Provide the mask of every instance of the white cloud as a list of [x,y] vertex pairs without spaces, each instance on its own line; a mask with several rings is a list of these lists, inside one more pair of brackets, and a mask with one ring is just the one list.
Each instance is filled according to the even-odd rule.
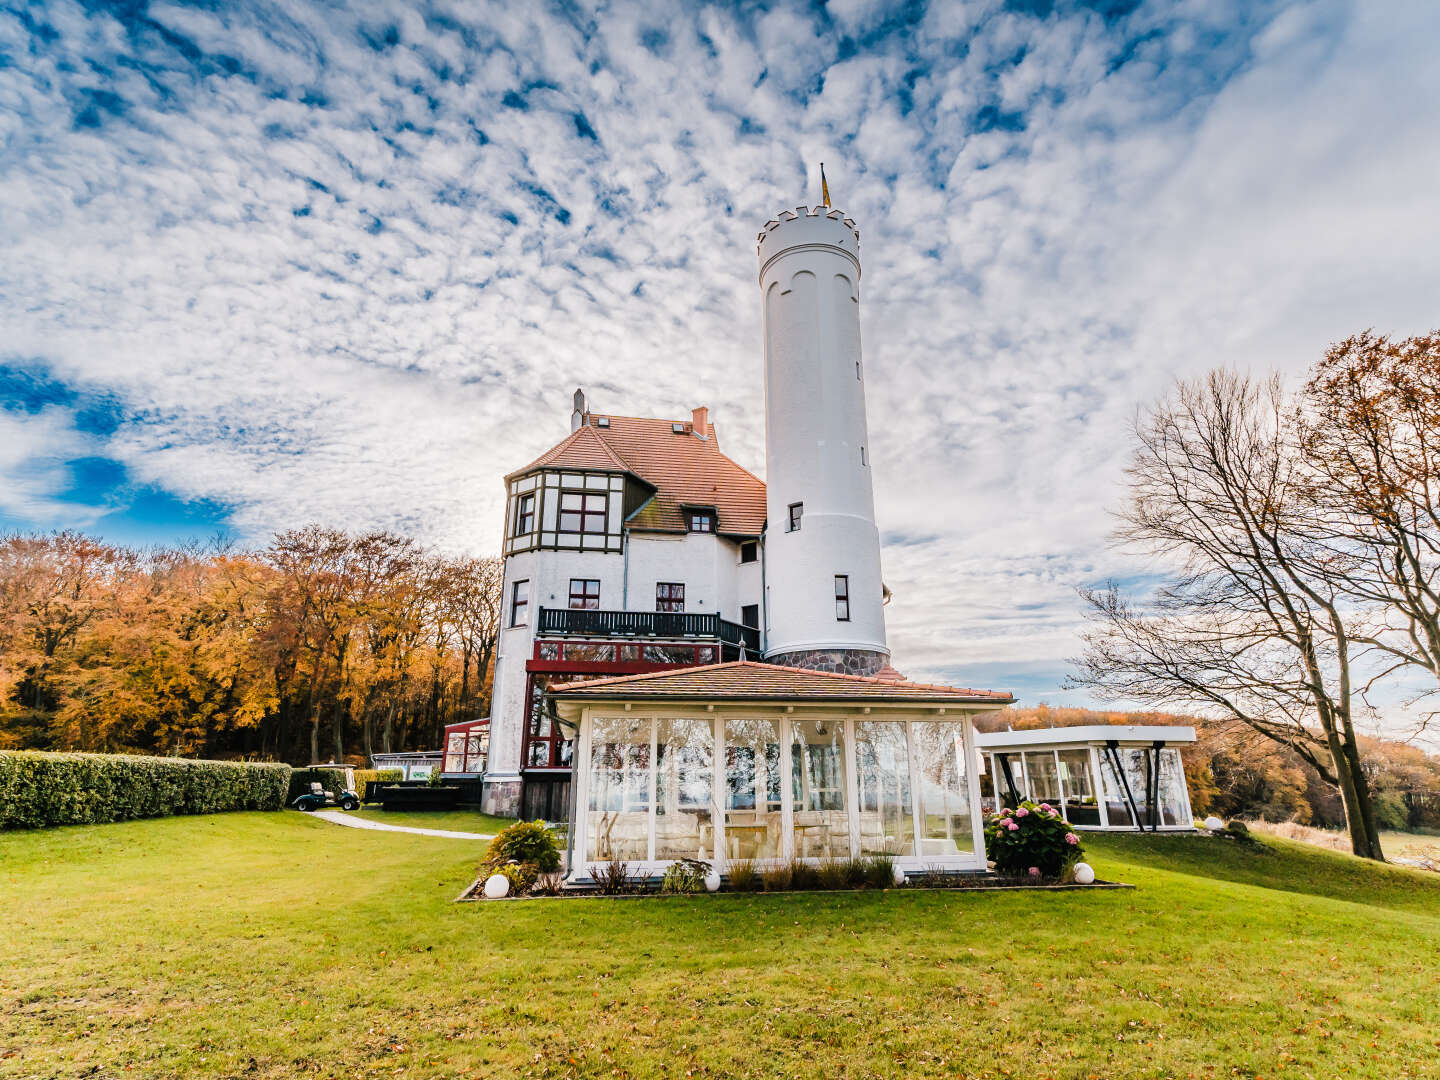
[[89,454],[91,441],[75,429],[72,415],[67,409],[51,406],[34,414],[0,408],[0,514],[48,528],[86,527],[104,512],[104,508],[88,506],[59,498],[71,487],[73,476],[66,462]]

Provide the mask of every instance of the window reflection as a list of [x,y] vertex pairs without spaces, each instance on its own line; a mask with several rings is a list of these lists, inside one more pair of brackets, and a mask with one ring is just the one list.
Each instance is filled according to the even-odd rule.
[[782,793],[780,727],[778,720],[758,718],[727,721],[725,725],[726,761],[725,793],[726,803],[725,827],[726,857],[732,859],[773,859],[782,856]]
[[1090,754],[1084,748],[1058,751],[1060,777],[1066,819],[1073,825],[1099,825],[1101,820],[1090,768]]
[[657,725],[657,782],[655,859],[711,858],[713,850],[713,723],[707,719],[660,719]]
[[964,725],[956,722],[918,723],[913,725],[914,750],[917,769],[917,794],[921,833],[919,854],[923,856],[944,856],[975,852],[974,837],[964,746]]
[[909,855],[914,853],[914,828],[911,803],[906,725],[902,722],[880,721],[858,721],[855,726],[859,821],[860,855]]
[[602,860],[614,858],[633,861],[648,859],[649,836],[650,726],[648,721],[617,718],[600,718],[594,721],[591,748],[588,847],[591,859]]
[[797,721],[792,724],[792,762],[794,849],[798,858],[848,857],[850,853],[849,823],[846,808],[844,723],[840,721]]

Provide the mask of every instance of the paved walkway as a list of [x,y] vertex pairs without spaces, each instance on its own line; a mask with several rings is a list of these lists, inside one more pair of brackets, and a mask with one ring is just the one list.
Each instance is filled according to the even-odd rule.
[[492,840],[495,834],[485,834],[393,825],[356,817],[344,811],[324,810],[314,812],[312,816],[336,824],[354,828],[405,833],[444,838],[474,840]]

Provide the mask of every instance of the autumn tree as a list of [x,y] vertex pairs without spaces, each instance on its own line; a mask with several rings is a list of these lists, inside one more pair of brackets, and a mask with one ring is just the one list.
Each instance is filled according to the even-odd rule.
[[1440,692],[1440,333],[1396,341],[1367,331],[1330,347],[1304,387],[1297,415],[1300,450],[1312,476],[1307,493],[1316,510],[1312,526],[1322,563],[1316,566],[1356,603],[1377,614],[1376,625],[1355,636],[1386,660],[1370,681],[1401,669],[1424,672],[1431,693]]
[[1292,413],[1277,381],[1258,382],[1224,370],[1184,384],[1137,423],[1128,474],[1129,499],[1118,515],[1117,540],[1160,561],[1171,573],[1142,611],[1114,588],[1084,591],[1091,618],[1073,684],[1154,707],[1193,710],[1244,725],[1292,750],[1339,790],[1354,853],[1383,860],[1376,816],[1355,730],[1352,613],[1337,583],[1315,569],[1323,563],[1313,541],[1308,479],[1288,418]]

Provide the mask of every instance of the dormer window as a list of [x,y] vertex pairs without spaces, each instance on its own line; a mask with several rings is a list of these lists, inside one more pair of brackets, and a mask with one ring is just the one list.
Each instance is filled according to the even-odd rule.
[[682,435],[686,433],[686,425],[681,422],[674,422],[672,425],[672,433],[679,435]]
[[686,513],[687,531],[694,533],[713,533],[715,529],[715,517],[713,512],[708,510],[688,510]]

